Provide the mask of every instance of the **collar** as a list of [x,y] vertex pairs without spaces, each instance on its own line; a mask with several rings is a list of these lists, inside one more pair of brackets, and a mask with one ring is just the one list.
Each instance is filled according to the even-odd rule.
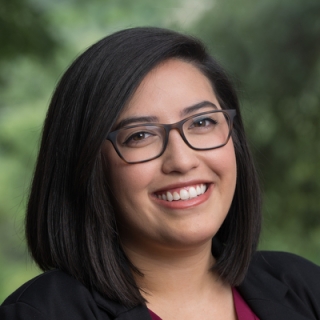
[[120,304],[109,299],[104,298],[102,295],[95,291],[93,291],[92,294],[94,299],[99,307],[105,311],[106,311],[109,316],[111,316],[111,319],[118,320],[152,320],[148,310],[145,305],[140,305],[133,307],[127,307]]
[[254,256],[245,278],[241,285],[237,288],[243,297],[254,312],[261,320],[277,320],[281,319],[300,320],[309,320],[314,319],[314,317],[304,304],[284,281],[281,281],[281,276],[277,277],[274,274],[281,274],[281,271],[272,266],[272,261],[268,261],[262,252],[257,252]]

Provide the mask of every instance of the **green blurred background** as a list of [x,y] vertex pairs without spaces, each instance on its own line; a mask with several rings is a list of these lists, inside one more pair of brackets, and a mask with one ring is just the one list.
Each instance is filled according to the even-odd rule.
[[0,303],[13,289],[40,272],[28,257],[25,245],[23,228],[25,204],[38,146],[42,124],[53,88],[65,69],[76,56],[90,45],[106,35],[123,28],[149,25],[170,28],[197,36],[204,40],[210,50],[227,69],[235,82],[241,99],[246,128],[258,168],[264,192],[264,224],[260,248],[294,252],[320,264],[320,4],[319,0],[166,0],[157,1],[145,0],[0,0],[0,247]]

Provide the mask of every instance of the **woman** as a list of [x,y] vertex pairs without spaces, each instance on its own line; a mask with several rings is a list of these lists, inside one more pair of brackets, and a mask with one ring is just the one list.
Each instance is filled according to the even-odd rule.
[[91,47],[74,62],[62,78],[51,101],[44,128],[41,146],[27,210],[26,231],[29,249],[35,261],[45,273],[27,283],[6,299],[0,310],[1,319],[241,319],[320,319],[320,269],[311,263],[289,254],[255,252],[260,230],[260,192],[254,165],[247,145],[236,94],[224,72],[198,40],[167,30],[152,28],[136,28],[118,32],[107,37]]

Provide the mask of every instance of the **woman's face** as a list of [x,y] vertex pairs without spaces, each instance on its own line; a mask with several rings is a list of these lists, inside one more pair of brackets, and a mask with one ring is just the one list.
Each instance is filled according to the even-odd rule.
[[[234,193],[236,182],[236,161],[233,143],[231,139],[225,146],[217,149],[202,151],[193,150],[183,141],[177,130],[171,130],[167,147],[165,151],[160,157],[145,163],[127,164],[118,156],[110,142],[106,141],[103,150],[108,164],[107,175],[115,201],[117,220],[121,240],[124,247],[130,250],[139,251],[167,249],[182,248],[204,244],[210,241],[222,224],[229,210]],[[175,123],[190,115],[202,112],[214,110],[212,106],[206,106],[192,111],[190,107],[207,100],[221,109],[208,79],[192,64],[175,59],[171,59],[164,62],[149,72],[140,85],[128,105],[121,114],[117,122],[134,117],[152,117],[154,122],[165,124]],[[202,194],[188,200],[164,200],[157,197],[169,192],[173,194],[184,189],[188,191],[193,187],[200,190],[205,187],[206,191]]]

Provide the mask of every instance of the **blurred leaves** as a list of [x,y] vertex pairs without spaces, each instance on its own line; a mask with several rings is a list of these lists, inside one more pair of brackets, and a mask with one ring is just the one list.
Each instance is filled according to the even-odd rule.
[[58,45],[58,43],[51,30],[49,20],[44,9],[26,0],[0,0],[0,19],[1,41],[1,46],[0,57],[1,61],[6,60],[11,60],[18,56],[27,55],[32,55],[41,58],[46,58],[51,57]]
[[58,78],[77,54],[106,34],[120,29],[142,25],[153,25],[187,31],[200,37],[231,74],[237,85],[248,135],[258,167],[264,190],[264,232],[262,236],[262,248],[296,252],[320,264],[320,89],[320,0],[270,0],[266,1],[238,0],[164,0],[160,2],[145,0],[55,0],[0,0],[0,17],[1,39],[0,64],[0,134],[0,301],[19,285],[38,272],[28,260],[23,237],[23,220],[26,197],[35,159],[42,123],[51,93]]
[[0,17],[1,39],[0,62],[0,303],[13,290],[39,272],[28,257],[24,239],[24,214],[29,185],[37,151],[42,124],[50,96],[59,77],[75,57],[88,46],[109,33],[118,29],[132,27],[138,25],[152,25],[165,26],[170,20],[170,10],[180,5],[178,0],[173,6],[170,0],[154,3],[147,0],[138,0],[134,2],[127,0],[112,1],[98,0],[89,1],[79,0],[0,0]]
[[248,133],[259,169],[264,190],[264,202],[265,232],[262,238],[263,247],[281,250],[290,250],[304,255],[320,263],[319,231],[320,221],[320,107],[320,2],[316,0],[274,0],[264,1],[244,0],[240,3],[234,0],[216,2],[215,6],[198,21],[196,28],[192,31],[201,37],[209,45],[211,50],[232,74],[238,85]]

